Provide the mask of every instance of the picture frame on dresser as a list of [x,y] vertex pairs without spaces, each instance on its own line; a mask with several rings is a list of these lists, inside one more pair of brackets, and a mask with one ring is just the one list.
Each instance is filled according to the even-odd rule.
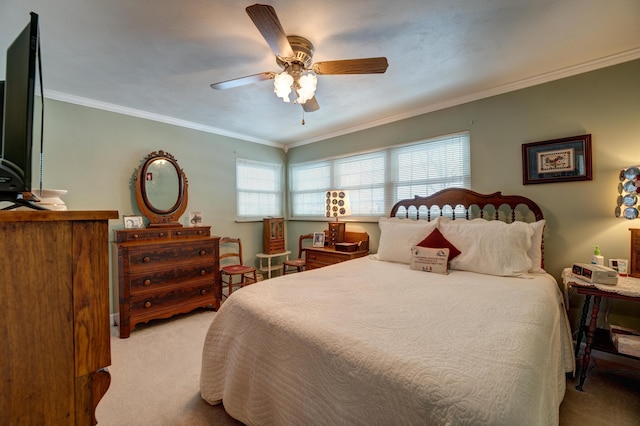
[[592,180],[591,134],[523,144],[522,149],[523,185],[531,184],[588,180]]
[[123,222],[126,230],[127,229],[143,229],[145,228],[144,221],[142,216],[126,215],[123,216]]
[[325,233],[323,232],[314,232],[313,243],[312,247],[324,247],[325,243]]

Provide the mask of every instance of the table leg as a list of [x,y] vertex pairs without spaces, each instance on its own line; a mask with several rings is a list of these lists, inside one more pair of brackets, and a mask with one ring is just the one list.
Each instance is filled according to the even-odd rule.
[[597,323],[597,319],[599,311],[599,307],[602,297],[595,295],[594,298],[591,318],[589,326],[587,333],[586,345],[581,368],[580,381],[578,386],[576,386],[576,390],[583,391],[583,385],[586,378],[588,366],[590,361],[591,345],[592,345]]
[[268,257],[267,259],[268,267],[267,265],[268,273],[268,279],[272,278],[271,277],[271,257]]
[[579,323],[577,337],[576,336],[575,355],[573,356],[577,357],[579,352],[580,347],[583,335],[583,333],[586,333],[586,320],[588,313],[589,304],[590,304],[591,295],[586,295],[583,306],[581,318]]

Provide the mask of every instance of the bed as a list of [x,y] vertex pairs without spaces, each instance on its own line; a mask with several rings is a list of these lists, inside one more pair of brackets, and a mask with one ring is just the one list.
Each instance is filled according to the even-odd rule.
[[483,195],[464,189],[449,189],[430,196],[398,201],[388,218],[380,219],[380,238],[377,254],[322,268],[272,279],[242,289],[226,300],[212,321],[204,343],[200,383],[202,398],[210,404],[222,403],[229,415],[248,425],[348,425],[430,424],[545,425],[558,424],[559,406],[565,393],[566,373],[574,370],[570,330],[557,281],[544,271],[543,240],[544,220],[539,206],[524,196]]

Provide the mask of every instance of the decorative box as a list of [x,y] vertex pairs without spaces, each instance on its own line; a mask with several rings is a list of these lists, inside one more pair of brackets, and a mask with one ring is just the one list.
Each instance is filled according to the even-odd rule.
[[640,331],[633,330],[615,325],[610,325],[611,337],[613,343],[619,353],[629,355],[636,357],[640,357]]
[[359,244],[357,243],[335,243],[335,249],[336,251],[347,252],[353,252],[358,251]]

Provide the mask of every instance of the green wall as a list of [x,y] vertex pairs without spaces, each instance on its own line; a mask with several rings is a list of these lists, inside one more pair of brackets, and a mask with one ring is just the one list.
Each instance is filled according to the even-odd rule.
[[[164,150],[174,155],[185,172],[189,183],[189,211],[202,211],[205,225],[211,225],[213,234],[242,237],[247,261],[262,250],[262,223],[235,223],[235,159],[239,157],[270,162],[295,163],[415,141],[439,135],[467,130],[471,131],[472,190],[526,195],[541,205],[548,223],[545,235],[545,268],[558,279],[563,268],[577,261],[588,262],[595,244],[599,245],[605,257],[629,258],[629,227],[635,223],[613,217],[619,168],[640,162],[640,61],[633,61],[580,75],[430,113],[315,143],[289,149],[287,154],[281,149],[199,131],[52,100],[45,100],[45,135],[44,188],[61,188],[70,191],[64,198],[70,209],[117,209],[121,215],[139,214],[131,185],[133,173],[144,157],[153,151]],[[593,149],[593,181],[522,185],[521,144],[577,135],[592,133]],[[640,328],[640,318],[632,305],[612,301],[610,320]],[[290,221],[287,225],[288,248],[296,251],[298,234],[322,230],[327,223]],[[348,223],[348,230],[366,230],[371,236],[372,251],[376,250],[379,236],[377,223]],[[111,229],[122,229],[122,220],[111,222]],[[574,297],[571,304],[575,314],[580,300]]]
[[[236,223],[235,162],[237,157],[275,163],[284,163],[285,155],[282,149],[124,115],[62,102],[45,99],[43,181],[45,188],[68,189],[68,194],[62,197],[70,210],[118,210],[121,219],[110,221],[110,230],[123,229],[122,215],[140,214],[136,203],[132,177],[144,158],[153,151],[163,150],[173,155],[187,176],[189,195],[188,209],[180,222],[187,227],[188,211],[200,211],[203,215],[203,224],[211,226],[212,235],[242,237],[246,259],[254,259],[255,253],[262,251],[262,223]],[[119,310],[112,291],[112,313]],[[33,188],[38,187],[37,176],[34,176]],[[118,283],[112,275],[112,290]]]
[[[562,269],[576,262],[589,262],[595,244],[599,245],[605,258],[630,258],[630,227],[640,227],[640,223],[614,218],[614,211],[619,170],[625,166],[640,163],[640,60],[627,63],[445,109],[317,143],[291,148],[287,155],[288,163],[294,163],[419,140],[469,129],[471,137],[471,189],[484,193],[500,191],[504,194],[519,194],[531,198],[542,207],[547,223],[545,234],[545,268],[559,280]],[[522,185],[521,144],[572,136],[592,134],[593,181]],[[634,304],[611,300],[611,319],[640,329],[640,313]],[[322,227],[317,223],[289,222],[289,247],[294,247],[296,235]],[[378,235],[377,225],[356,223],[347,225],[348,229],[364,229],[371,234],[373,248],[377,247]],[[574,296],[571,304],[573,318],[582,300]]]

